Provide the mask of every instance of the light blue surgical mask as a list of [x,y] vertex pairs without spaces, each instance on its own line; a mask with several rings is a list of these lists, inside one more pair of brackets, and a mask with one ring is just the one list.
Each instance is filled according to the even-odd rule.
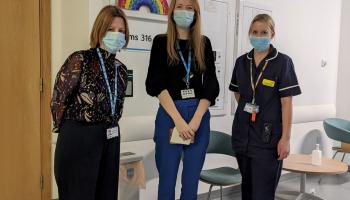
[[105,35],[102,40],[104,45],[105,46],[107,51],[113,54],[120,50],[125,46],[126,42],[125,38],[125,34],[118,32],[108,31]]
[[186,29],[190,27],[193,22],[194,18],[194,11],[182,10],[174,10],[173,18],[175,22],[178,27]]
[[257,52],[261,52],[267,49],[268,47],[269,49],[271,39],[268,37],[262,37],[250,36],[250,42],[253,47]]

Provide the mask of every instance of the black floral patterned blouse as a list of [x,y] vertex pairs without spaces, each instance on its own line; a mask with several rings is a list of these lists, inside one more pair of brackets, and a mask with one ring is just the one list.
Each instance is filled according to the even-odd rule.
[[114,92],[115,76],[115,66],[117,66],[118,74],[118,93],[116,109],[116,114],[113,118],[111,115],[111,108],[106,83],[100,68],[99,58],[95,47],[90,49],[75,52],[69,56],[59,71],[56,78],[51,103],[51,108],[54,124],[53,132],[58,132],[64,120],[73,120],[90,123],[98,123],[117,124],[122,114],[124,100],[127,83],[127,70],[125,65],[115,58],[116,54],[111,54],[104,50],[100,49],[101,54],[104,60],[108,78],[112,92]]

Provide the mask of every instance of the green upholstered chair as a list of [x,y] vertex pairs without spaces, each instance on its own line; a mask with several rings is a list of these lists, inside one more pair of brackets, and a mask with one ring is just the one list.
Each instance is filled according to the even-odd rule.
[[[213,186],[219,186],[220,188],[221,200],[222,198],[222,186],[237,186],[241,184],[241,175],[239,169],[231,168],[233,167],[224,166],[222,167],[210,169],[204,170],[203,169],[200,175],[200,181],[210,184],[210,187],[207,200],[209,200],[212,190]],[[230,156],[234,157],[235,155],[231,145],[231,136],[227,134],[221,132],[215,131],[210,131],[210,140],[209,145],[207,149],[207,154],[221,154]]]
[[343,147],[348,146],[349,146],[350,142],[350,121],[338,118],[331,118],[323,120],[323,124],[326,133],[328,137],[334,140],[339,141],[342,143],[342,148],[337,148],[339,147],[333,148],[336,151],[333,157],[334,159],[338,152],[343,153],[342,161],[344,160],[346,153],[350,153],[350,149],[349,148],[347,149]]

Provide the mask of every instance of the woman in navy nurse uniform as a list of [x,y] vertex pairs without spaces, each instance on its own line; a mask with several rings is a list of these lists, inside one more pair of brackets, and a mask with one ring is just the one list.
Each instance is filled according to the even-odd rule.
[[275,28],[273,20],[268,14],[259,14],[253,20],[250,25],[249,34],[250,41],[254,49],[238,58],[236,62],[229,88],[233,92],[238,105],[235,115],[232,130],[232,145],[236,155],[238,163],[242,176],[242,200],[273,200],[275,195],[276,188],[278,184],[281,172],[283,160],[289,155],[290,147],[292,112],[292,97],[301,94],[301,92],[292,61],[290,57],[277,51],[277,49],[269,43],[275,34]]

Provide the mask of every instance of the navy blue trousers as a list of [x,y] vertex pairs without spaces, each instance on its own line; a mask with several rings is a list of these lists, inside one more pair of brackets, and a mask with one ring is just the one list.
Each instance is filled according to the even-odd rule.
[[[207,147],[209,143],[210,125],[210,115],[209,110],[204,114],[200,126],[195,135],[195,142],[190,145],[170,144],[170,129],[175,126],[173,121],[161,105],[157,113],[155,124],[155,131],[154,140],[156,145],[155,150],[156,164],[159,175],[158,196],[158,200],[175,200],[175,188],[179,164],[183,155],[182,187],[180,200],[197,200],[197,192],[200,173],[204,163]],[[177,109],[186,122],[190,122],[198,106],[199,100],[197,99],[191,99],[189,100],[176,100],[175,103]]]
[[242,191],[242,200],[275,200],[275,193],[279,180],[281,174],[282,166],[282,161],[275,159],[269,159],[256,157],[252,157],[245,155],[241,154],[237,154],[236,156],[242,177],[242,183],[241,187]]

